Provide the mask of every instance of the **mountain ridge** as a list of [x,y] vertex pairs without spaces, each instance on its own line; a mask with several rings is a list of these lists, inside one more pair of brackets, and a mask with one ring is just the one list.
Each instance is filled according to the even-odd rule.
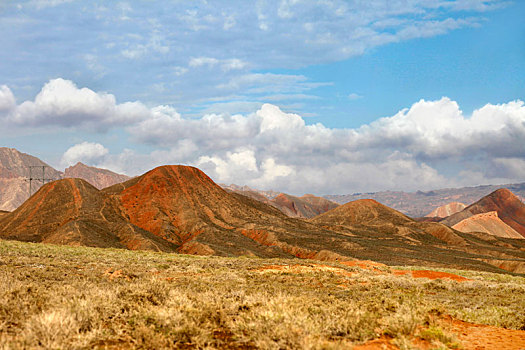
[[155,168],[137,177],[101,190],[80,179],[63,179],[47,184],[16,210],[0,217],[0,238],[73,245],[84,245],[119,248],[157,250],[200,255],[280,257],[336,261],[371,260],[391,265],[417,265],[433,267],[451,267],[500,272],[501,265],[511,271],[520,271],[525,263],[525,242],[477,233],[463,233],[438,223],[420,223],[395,210],[372,200],[361,200],[340,206],[309,220],[289,217],[276,208],[240,194],[227,192],[197,168],[179,165],[169,165]]
[[29,196],[30,189],[28,179],[32,177],[31,186],[31,192],[34,193],[42,186],[42,177],[46,179],[45,182],[71,177],[78,178],[83,178],[99,189],[130,178],[128,176],[115,173],[109,170],[88,166],[79,162],[76,165],[66,168],[64,172],[59,171],[36,157],[30,155],[19,151],[13,148],[0,147],[0,210],[12,211],[21,205]]

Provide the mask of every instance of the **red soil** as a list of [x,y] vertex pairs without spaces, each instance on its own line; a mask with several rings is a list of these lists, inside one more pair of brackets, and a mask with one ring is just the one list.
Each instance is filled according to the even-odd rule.
[[395,350],[399,349],[399,348],[391,343],[389,338],[385,336],[383,336],[380,338],[369,341],[364,344],[355,346],[352,350]]
[[[525,349],[525,330],[512,330],[491,326],[471,323],[455,319],[449,316],[445,316],[440,321],[444,329],[454,335],[460,344],[462,350],[494,350],[498,349],[513,350],[521,350]],[[381,350],[385,349],[392,350],[400,349],[391,343],[388,337],[382,336],[381,338],[375,339],[354,347],[353,350]],[[416,337],[412,342],[416,349],[433,349],[432,344],[425,340]]]
[[521,350],[525,349],[525,330],[511,330],[492,326],[470,323],[448,317],[445,318],[445,323],[456,336],[462,345],[462,349],[467,350],[491,350],[495,349],[516,350]]
[[457,275],[449,273],[436,271],[424,270],[415,270],[411,271],[405,270],[393,270],[394,275],[402,275],[411,274],[413,278],[427,278],[432,280],[437,279],[450,279],[455,281],[462,282],[470,280],[470,279]]

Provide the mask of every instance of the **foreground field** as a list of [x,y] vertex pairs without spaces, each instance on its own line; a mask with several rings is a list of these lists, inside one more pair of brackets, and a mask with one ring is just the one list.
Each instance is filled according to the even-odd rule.
[[205,348],[249,349],[309,348],[402,349],[420,348],[505,349],[525,349],[525,278],[491,273],[448,270],[444,273],[396,268],[371,263],[341,264],[302,260],[202,257],[150,252],[43,245],[0,240],[0,349],[39,348],[81,349],[86,348],[178,348],[182,349]]

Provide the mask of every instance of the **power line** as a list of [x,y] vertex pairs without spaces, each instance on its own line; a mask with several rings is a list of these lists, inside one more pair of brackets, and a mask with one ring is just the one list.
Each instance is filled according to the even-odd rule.
[[[32,183],[35,179],[35,181],[41,181],[42,183],[42,187],[46,182],[47,181],[51,181],[55,179],[47,178],[45,176],[45,169],[50,167],[46,165],[40,166],[42,165],[30,165],[29,167],[28,165],[29,171],[29,178],[26,179],[29,181],[29,197],[33,196],[32,195]],[[37,177],[33,177],[33,169],[38,169],[39,171],[40,167],[42,170],[42,176],[41,178]]]

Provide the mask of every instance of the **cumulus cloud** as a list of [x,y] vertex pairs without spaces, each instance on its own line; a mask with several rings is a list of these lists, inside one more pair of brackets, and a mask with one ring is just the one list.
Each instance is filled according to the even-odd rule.
[[59,78],[51,80],[45,84],[33,101],[26,101],[17,106],[12,106],[13,101],[9,94],[9,90],[2,89],[0,93],[0,104],[7,104],[11,103],[10,112],[4,116],[4,121],[13,125],[30,127],[51,126],[71,127],[86,126],[91,129],[102,130],[114,126],[120,126],[137,122],[145,118],[150,112],[144,105],[138,102],[129,102],[117,104],[115,96],[104,92],[95,92],[87,88],[79,88],[71,81]]
[[445,97],[435,101],[420,101],[390,117],[386,117],[356,129],[327,128],[321,124],[308,125],[300,115],[284,112],[275,105],[265,104],[254,113],[230,116],[210,114],[198,119],[186,119],[169,107],[154,111],[153,117],[127,129],[136,139],[153,145],[192,150],[183,155],[179,152],[179,159],[202,168],[218,181],[245,184],[256,187],[272,188],[297,192],[338,193],[357,191],[396,189],[428,189],[447,186],[474,185],[496,181],[519,181],[525,158],[525,104],[520,100],[498,105],[488,104],[466,117],[456,102]]
[[63,155],[61,164],[70,165],[79,161],[132,175],[136,175],[160,164],[185,164],[199,166],[219,182],[246,184],[253,187],[282,190],[298,194],[307,192],[324,193],[341,193],[386,190],[412,190],[442,187],[523,181],[525,165],[525,102],[518,100],[500,104],[487,104],[466,116],[456,102],[446,97],[432,101],[421,100],[389,117],[385,117],[355,129],[329,128],[321,124],[308,124],[301,115],[287,112],[272,104],[263,104],[254,112],[242,114],[206,114],[199,118],[183,116],[174,107],[165,105],[149,107],[137,102],[118,104],[113,95],[76,87],[72,82],[57,78],[45,85],[33,101],[26,101],[18,105],[10,89],[4,85],[0,87],[0,116],[8,124],[38,126],[89,127],[96,132],[112,127],[128,132],[132,142],[145,145],[155,150],[146,155],[129,149],[120,154],[112,154],[108,148],[98,143],[85,142],[72,146]]
[[7,114],[7,112],[11,111],[16,105],[15,98],[11,90],[5,85],[1,85],[0,88],[0,118],[2,115],[2,113]]
[[512,101],[508,103],[496,105],[488,104],[472,113],[470,117],[464,116],[457,103],[448,98],[444,97],[436,101],[426,101],[422,100],[412,105],[410,109],[404,109],[392,117],[382,118],[377,121],[362,127],[358,131],[359,135],[358,142],[361,147],[372,147],[383,146],[402,148],[421,158],[430,159],[435,159],[484,153],[494,157],[505,156],[525,156],[525,107],[523,101]]
[[61,165],[65,167],[74,165],[79,162],[82,162],[86,164],[98,164],[110,151],[102,145],[98,143],[87,142],[83,142],[70,147],[63,155],[61,161]]

